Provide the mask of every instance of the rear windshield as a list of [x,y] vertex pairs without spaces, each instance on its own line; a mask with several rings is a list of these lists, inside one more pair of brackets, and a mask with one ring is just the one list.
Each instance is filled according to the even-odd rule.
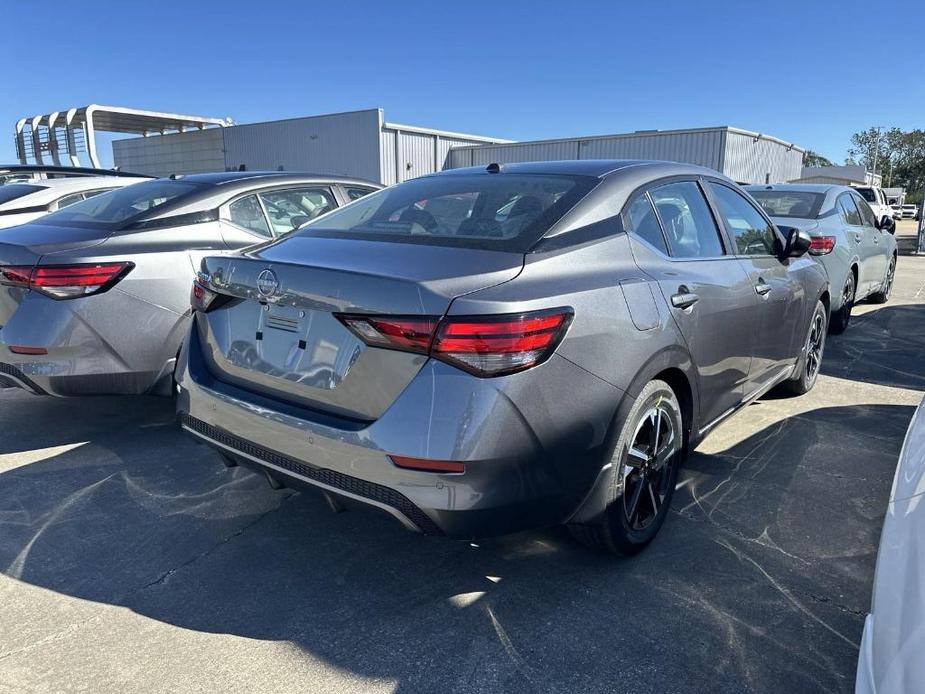
[[816,218],[824,201],[824,194],[804,191],[770,190],[749,190],[750,195],[758,202],[769,216],[776,217],[807,218]]
[[45,186],[18,184],[0,186],[0,204],[6,203],[17,199],[32,193],[45,189]]
[[862,195],[867,202],[872,203],[878,202],[874,190],[871,188],[857,188],[856,190]]
[[300,228],[297,233],[302,236],[317,236],[480,248],[524,253],[598,182],[596,178],[579,176],[502,174],[456,174],[419,178],[376,192]]
[[158,207],[174,200],[198,188],[197,184],[160,179],[131,185],[97,195],[69,206],[63,210],[48,215],[42,219],[43,223],[67,226],[117,227],[134,219]]

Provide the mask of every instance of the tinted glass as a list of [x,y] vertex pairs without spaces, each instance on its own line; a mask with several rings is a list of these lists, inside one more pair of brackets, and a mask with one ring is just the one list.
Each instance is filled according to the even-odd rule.
[[863,224],[867,226],[876,227],[876,221],[877,219],[875,214],[868,204],[866,204],[861,198],[854,198],[862,219]]
[[275,235],[285,234],[327,212],[331,211],[337,206],[330,191],[326,189],[314,187],[308,187],[295,189],[271,191],[259,194],[266,208]]
[[825,196],[823,194],[803,191],[773,190],[749,190],[750,194],[762,207],[769,216],[813,219],[817,217]]
[[596,177],[502,174],[456,174],[422,177],[371,194],[300,229],[299,235],[344,237],[388,241],[469,247],[525,252],[544,235],[554,223],[598,182]]
[[875,192],[872,188],[858,188],[857,191],[867,202],[871,203],[875,203],[877,200]]
[[266,237],[272,236],[265,216],[256,195],[249,195],[232,202],[228,207],[228,220],[233,223],[256,234]]
[[371,193],[375,192],[375,189],[363,187],[345,187],[345,191],[349,200],[354,201]]
[[844,222],[850,225],[861,226],[861,218],[852,196],[846,193],[838,197],[836,206],[842,217]]
[[771,225],[743,195],[725,185],[709,182],[719,213],[729,231],[734,237],[737,255],[774,255],[776,235]]
[[29,194],[45,189],[45,186],[18,184],[4,185],[0,190],[0,204],[12,201]]
[[51,214],[43,218],[42,222],[68,226],[118,226],[195,190],[198,186],[194,184],[161,179],[131,185],[108,192],[101,193],[83,201],[71,205],[65,209]]
[[679,182],[667,184],[651,190],[650,195],[659,215],[673,256],[681,258],[708,257],[716,257],[724,254],[717,227],[707,204],[697,184],[693,182]]
[[629,230],[666,255],[669,253],[662,230],[648,196],[644,195],[639,195],[632,201],[627,209],[626,218],[626,223]]

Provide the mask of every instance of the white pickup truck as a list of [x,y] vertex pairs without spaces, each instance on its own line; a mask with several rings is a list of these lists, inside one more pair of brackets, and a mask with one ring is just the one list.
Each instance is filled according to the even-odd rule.
[[888,200],[882,189],[878,187],[857,187],[856,189],[867,202],[876,215],[877,220],[881,220],[885,216],[892,219],[894,216],[894,211],[890,205]]

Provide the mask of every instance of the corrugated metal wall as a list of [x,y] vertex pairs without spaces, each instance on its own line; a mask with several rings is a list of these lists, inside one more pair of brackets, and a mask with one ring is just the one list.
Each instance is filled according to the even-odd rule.
[[380,182],[389,185],[444,169],[451,148],[476,144],[480,145],[485,144],[483,140],[467,139],[436,131],[385,124],[382,130],[380,139],[381,153],[381,163]]
[[225,170],[225,165],[222,128],[211,128],[206,130],[117,140],[112,141],[114,165],[124,170],[156,176],[165,176],[175,173],[198,173]]
[[776,141],[730,130],[726,134],[725,153],[722,169],[723,173],[736,181],[752,183],[777,183],[789,181],[800,176],[802,165],[803,153],[800,149],[785,145]]
[[573,159],[643,159],[676,161],[704,166],[721,172],[738,181],[763,184],[768,173],[772,182],[785,181],[799,175],[802,159],[802,150],[770,139],[761,139],[726,128],[670,132],[635,133],[623,135],[528,142],[455,149],[451,151],[445,169],[492,163]]
[[687,162],[719,169],[722,156],[722,129],[714,129],[679,133],[640,133],[599,137],[519,143],[452,150],[446,168],[457,168],[463,166],[530,161],[574,159],[656,159]]
[[380,176],[380,162],[379,131],[381,114],[378,109],[235,126],[225,129],[225,166],[234,169],[243,163],[249,170],[272,170],[303,171],[350,176],[377,181]]

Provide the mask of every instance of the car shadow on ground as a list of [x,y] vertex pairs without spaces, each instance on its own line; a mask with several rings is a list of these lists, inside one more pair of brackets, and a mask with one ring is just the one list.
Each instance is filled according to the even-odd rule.
[[887,305],[853,316],[846,332],[839,336],[828,335],[821,371],[824,375],[885,386],[925,391],[925,372],[922,347],[925,343],[925,304],[910,304],[906,305]]
[[[191,630],[289,643],[344,672],[394,682],[398,691],[746,691],[850,691],[881,522],[895,463],[912,407],[873,405],[819,409],[786,419],[716,455],[694,453],[682,475],[669,518],[658,539],[646,552],[632,559],[614,559],[578,547],[558,528],[469,544],[409,534],[384,515],[361,509],[334,516],[315,493],[273,492],[258,475],[223,467],[215,454],[176,431],[167,401],[116,399],[87,401],[82,413],[67,421],[73,403],[20,396],[6,398],[0,411],[4,452],[31,451],[39,438],[27,421],[63,421],[59,432],[41,432],[44,452],[21,454],[0,473],[0,570],[15,581],[85,600],[126,607],[153,620]],[[29,599],[4,600],[8,620],[27,626],[38,617]],[[21,633],[0,634],[0,654],[14,651]],[[66,639],[42,647],[50,649],[69,649]],[[106,633],[98,633],[97,647],[106,648]]]

